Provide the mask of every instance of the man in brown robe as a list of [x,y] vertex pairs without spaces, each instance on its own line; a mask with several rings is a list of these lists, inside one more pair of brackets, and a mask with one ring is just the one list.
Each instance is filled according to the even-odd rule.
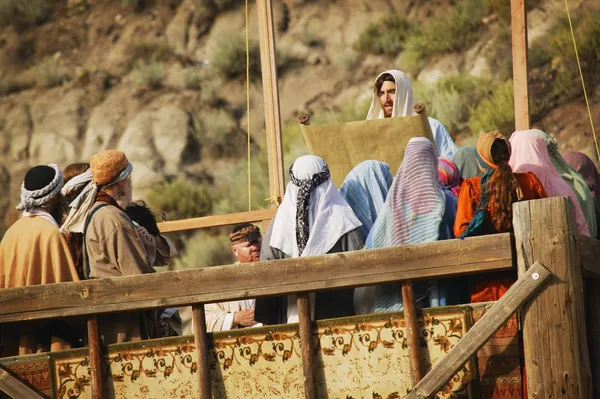
[[[66,242],[60,232],[58,224],[62,215],[62,200],[61,189],[63,185],[63,175],[57,164],[35,166],[26,173],[21,189],[21,200],[17,208],[22,213],[20,219],[11,226],[0,243],[0,288],[7,288],[75,281],[79,279]],[[56,321],[42,321],[3,326],[2,341],[4,349],[0,356],[23,355],[47,350],[50,343],[52,350],[70,349],[69,328]]]

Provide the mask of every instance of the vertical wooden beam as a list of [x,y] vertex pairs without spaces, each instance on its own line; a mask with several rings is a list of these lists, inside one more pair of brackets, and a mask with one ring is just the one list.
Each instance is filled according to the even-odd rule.
[[203,399],[212,399],[211,382],[209,364],[207,330],[206,326],[205,309],[204,304],[196,304],[192,306],[193,312],[192,318],[194,338],[197,352],[198,378],[200,398]]
[[589,279],[587,282],[587,287],[588,291],[587,302],[589,309],[586,320],[588,322],[592,324],[588,327],[589,338],[588,343],[590,346],[590,358],[592,362],[593,398],[600,398],[600,343],[598,339],[600,336],[600,280],[596,279]]
[[514,102],[515,124],[516,130],[526,130],[530,128],[530,111],[527,58],[528,52],[527,23],[526,0],[511,0],[511,20],[512,42],[513,77],[514,93]]
[[299,320],[299,331],[304,378],[305,396],[306,399],[317,399],[317,393],[314,363],[314,346],[312,334],[311,309],[309,293],[301,293],[297,295],[297,305]]
[[102,353],[100,343],[100,339],[97,318],[94,314],[88,318],[87,323],[88,340],[90,364],[90,370],[92,386],[92,399],[105,399],[104,382],[102,374]]
[[284,195],[284,175],[279,98],[276,60],[275,31],[273,19],[272,0],[257,0],[258,25],[259,29],[262,77],[267,144],[269,174],[271,203],[276,208]]
[[579,247],[576,238],[576,227],[573,203],[566,197],[556,197],[546,199],[516,203],[513,207],[513,220],[519,276],[523,275],[536,261],[546,266],[553,274],[536,299],[523,307],[523,336],[528,396],[532,398],[574,398],[585,399],[592,398],[590,364],[587,343],[584,312],[583,283]]
[[408,335],[409,355],[410,361],[412,382],[414,386],[420,382],[423,377],[423,371],[420,346],[420,330],[418,326],[418,317],[412,281],[408,280],[402,283],[402,291],[403,309]]

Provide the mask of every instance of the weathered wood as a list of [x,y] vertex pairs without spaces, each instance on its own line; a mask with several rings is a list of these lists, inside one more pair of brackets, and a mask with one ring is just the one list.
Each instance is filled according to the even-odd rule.
[[414,296],[413,284],[411,280],[407,280],[402,283],[402,296],[404,316],[408,335],[409,354],[413,387],[423,378],[423,372],[420,344],[420,330],[418,324],[418,317],[416,304]]
[[526,130],[530,128],[530,109],[529,100],[528,69],[527,62],[528,50],[526,0],[511,0],[511,19],[512,41],[513,78],[514,94],[514,103],[515,125],[516,130]]
[[104,386],[104,381],[102,375],[102,367],[101,363],[102,355],[97,318],[94,314],[88,318],[87,323],[88,341],[90,364],[90,374],[92,386],[92,399],[104,399],[105,395]]
[[587,280],[587,289],[588,291],[586,300],[589,307],[586,319],[589,324],[588,331],[588,343],[590,346],[589,350],[590,356],[594,398],[600,398],[600,340],[597,338],[600,337],[600,280],[594,279]]
[[316,377],[314,355],[314,347],[312,331],[311,309],[309,293],[302,293],[297,295],[297,305],[299,320],[299,331],[304,378],[305,399],[317,399]]
[[274,209],[267,209],[265,210],[260,210],[229,214],[203,217],[186,219],[163,222],[157,224],[162,233],[181,231],[204,228],[225,226],[234,225],[246,222],[251,223],[260,222],[264,220],[273,218],[276,212]]
[[18,379],[2,368],[0,366],[0,391],[5,393],[14,399],[35,399],[37,398],[42,399],[43,397],[27,385],[22,382]]
[[187,305],[195,303],[223,302],[238,299],[340,288],[373,285],[386,282],[494,271],[509,270],[513,268],[510,234],[495,235],[365,251],[359,251],[304,258],[257,262],[252,264],[224,266],[76,282],[2,289],[0,293],[0,323],[14,321],[115,312]]
[[278,199],[270,201],[274,207],[278,206],[285,191],[283,156],[281,133],[280,110],[276,58],[275,33],[273,18],[272,0],[257,0],[257,6],[262,77],[266,132],[270,190],[270,196]]
[[519,275],[524,275],[535,260],[545,265],[553,274],[547,286],[534,301],[524,306],[522,311],[523,325],[523,335],[528,395],[534,398],[591,398],[591,376],[584,315],[583,284],[573,205],[570,199],[565,197],[557,197],[548,199],[522,202],[513,205],[513,220]]
[[[445,357],[436,364],[407,397],[407,399],[421,399],[433,397],[456,373],[478,349],[482,347],[488,340],[515,312],[522,305],[532,296],[551,275],[550,271],[537,262],[518,279],[502,298],[495,303],[489,310],[463,337],[448,353]],[[536,397],[543,398],[550,396],[542,395]]]
[[600,241],[594,238],[588,237],[589,236],[578,235],[577,238],[579,242],[580,254],[584,276],[588,278],[600,279]]
[[193,314],[193,331],[197,354],[197,367],[200,399],[212,399],[212,392],[209,363],[209,354],[207,338],[208,338],[207,333],[205,313],[205,308],[203,304],[194,304],[192,308]]

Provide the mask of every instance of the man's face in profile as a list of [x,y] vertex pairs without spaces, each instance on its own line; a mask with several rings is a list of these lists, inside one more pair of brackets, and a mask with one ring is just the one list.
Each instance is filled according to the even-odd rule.
[[387,118],[392,116],[394,100],[396,92],[396,85],[394,82],[384,81],[378,94],[380,100],[381,106],[384,112],[384,116]]

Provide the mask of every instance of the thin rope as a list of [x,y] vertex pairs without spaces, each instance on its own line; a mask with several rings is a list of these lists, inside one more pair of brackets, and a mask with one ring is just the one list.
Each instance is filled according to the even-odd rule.
[[587,110],[589,118],[594,140],[596,150],[599,163],[600,161],[600,150],[595,130],[587,92],[583,74],[579,56],[573,27],[568,4],[568,0],[564,0],[569,24],[578,67],[580,76],[581,83],[583,88],[584,96],[586,102]]
[[252,211],[252,195],[251,172],[251,147],[250,124],[250,62],[249,39],[249,19],[248,0],[245,0],[245,35],[246,57],[246,90],[247,112],[247,169],[248,191],[248,210]]

